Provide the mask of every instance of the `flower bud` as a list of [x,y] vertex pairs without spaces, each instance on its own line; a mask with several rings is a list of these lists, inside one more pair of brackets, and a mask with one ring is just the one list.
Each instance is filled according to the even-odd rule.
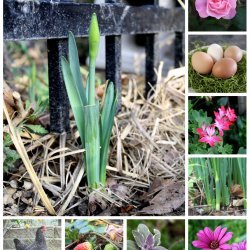
[[97,55],[99,46],[100,36],[99,27],[97,17],[95,13],[93,13],[91,19],[91,21],[89,31],[89,55],[91,59],[95,59]]

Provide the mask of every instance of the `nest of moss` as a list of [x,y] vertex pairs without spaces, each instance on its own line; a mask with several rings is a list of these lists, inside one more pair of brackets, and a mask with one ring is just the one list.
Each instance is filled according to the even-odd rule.
[[24,161],[20,159],[10,171],[4,174],[4,215],[48,215],[49,213],[42,199],[37,192],[36,186],[27,170],[27,164],[34,169],[50,204],[54,208],[57,215],[124,215],[147,214],[168,215],[184,214],[184,157],[185,153],[184,132],[185,111],[184,106],[184,75],[186,71],[182,68],[171,71],[168,77],[162,78],[160,72],[158,72],[159,79],[156,88],[152,88],[150,97],[145,99],[143,95],[144,91],[144,79],[132,76],[124,76],[122,95],[122,108],[116,117],[111,140],[109,164],[107,168],[107,187],[90,192],[86,184],[86,178],[83,166],[79,134],[76,127],[73,116],[71,114],[71,133],[58,135],[53,134],[39,135],[29,134],[30,138],[19,136],[17,143],[25,149],[28,156]]
[[[246,91],[246,56],[245,52],[241,61],[237,63],[238,67],[236,74],[232,77],[228,79],[222,79],[214,77],[212,74],[206,75],[202,75],[196,72],[193,68],[191,62],[191,58],[193,53],[197,51],[201,51],[206,52],[208,47],[201,47],[197,46],[196,49],[189,53],[188,60],[188,78],[190,91],[192,92],[194,91],[198,93],[245,93]],[[224,50],[227,46],[223,46]]]

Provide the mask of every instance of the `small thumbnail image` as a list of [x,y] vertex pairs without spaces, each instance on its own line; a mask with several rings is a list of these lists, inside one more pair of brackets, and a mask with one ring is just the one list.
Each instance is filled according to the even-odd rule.
[[160,219],[158,220],[141,220],[127,220],[127,250],[141,250],[145,249],[154,250],[165,250],[169,249],[174,250],[181,250],[185,249],[185,220],[173,220],[175,219],[167,220]]
[[247,239],[246,224],[246,220],[241,219],[239,220],[234,220],[230,219],[226,220],[219,219],[213,220],[199,220],[189,220],[188,225],[188,239],[189,237],[188,249],[191,250],[199,249],[214,250],[212,249],[221,250],[231,249],[234,250],[247,250],[247,244],[246,237]]
[[233,0],[189,0],[188,20],[189,26],[189,31],[246,31],[246,24],[247,20],[246,15],[246,0],[239,0],[241,1]]
[[61,220],[53,219],[5,219],[3,222],[3,250],[61,250],[62,243],[61,236]]
[[188,74],[189,92],[204,93],[246,93],[247,74],[246,73],[247,69],[246,40],[246,36],[242,35],[190,35],[189,38]]
[[246,202],[246,193],[247,189],[246,178],[246,158],[190,158],[188,166],[188,179],[189,201],[188,200],[189,208],[189,215],[195,215],[224,216],[246,216],[247,207]]
[[246,96],[197,96],[195,97],[189,97],[188,108],[188,138],[189,154],[246,154]]
[[119,220],[93,219],[73,219],[65,221],[65,249],[68,250],[118,250],[123,249],[123,220]]

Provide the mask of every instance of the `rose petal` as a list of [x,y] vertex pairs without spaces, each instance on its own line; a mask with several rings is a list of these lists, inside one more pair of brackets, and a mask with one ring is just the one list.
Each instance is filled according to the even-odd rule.
[[208,17],[207,8],[207,0],[196,0],[195,3],[195,7],[198,12],[200,17],[203,18],[204,18]]
[[235,9],[237,6],[237,0],[228,0],[228,1],[231,6],[231,7]]
[[235,17],[236,13],[236,9],[231,9],[228,15],[223,17],[225,19],[231,19]]

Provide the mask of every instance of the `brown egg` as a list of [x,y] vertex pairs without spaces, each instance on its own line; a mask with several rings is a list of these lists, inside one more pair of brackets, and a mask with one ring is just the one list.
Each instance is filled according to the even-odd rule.
[[222,58],[214,64],[212,71],[212,73],[215,77],[223,79],[226,79],[231,77],[234,76],[237,71],[237,64],[233,59],[229,58]]
[[227,58],[231,58],[237,62],[238,62],[242,59],[243,55],[243,53],[241,49],[237,46],[229,46],[224,52],[224,57]]
[[191,61],[193,69],[197,72],[201,74],[209,74],[211,71],[214,63],[212,57],[206,53],[204,52],[198,51],[200,52],[195,52],[192,56]]

